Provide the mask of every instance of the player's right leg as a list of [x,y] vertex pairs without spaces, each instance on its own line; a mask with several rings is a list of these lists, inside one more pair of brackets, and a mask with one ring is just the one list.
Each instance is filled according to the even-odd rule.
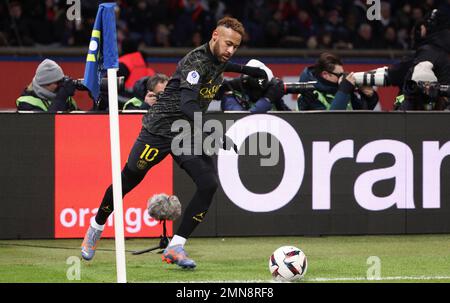
[[[148,171],[154,166],[164,159],[170,151],[170,140],[152,135],[142,128],[141,133],[134,144],[129,156],[126,164],[121,174],[122,186],[122,195],[124,196],[138,185],[143,179]],[[113,203],[113,193],[112,184],[107,188],[102,201],[95,218],[92,221],[85,235],[81,248],[81,254],[84,260],[91,260],[94,256],[97,245],[100,238],[106,222],[108,218],[114,210]]]

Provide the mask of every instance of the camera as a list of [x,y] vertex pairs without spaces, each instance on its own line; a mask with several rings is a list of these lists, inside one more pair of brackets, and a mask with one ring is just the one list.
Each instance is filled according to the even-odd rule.
[[380,86],[382,87],[391,85],[388,82],[388,74],[387,67],[383,67],[377,69],[365,72],[356,72],[353,74],[355,78],[356,85],[361,86]]
[[419,81],[410,80],[405,82],[404,91],[405,95],[405,99],[410,100],[410,103],[418,107],[419,110],[449,110],[450,108],[449,95],[450,97],[450,85],[446,84],[441,84],[437,82]]
[[450,85],[445,84],[441,84],[437,82],[429,82],[409,80],[405,84],[405,92],[409,94],[421,93],[425,93],[431,97],[435,97],[442,96],[449,97],[450,95]]
[[[84,80],[83,78],[79,79],[75,79],[67,78],[72,81],[76,89],[82,91],[87,91],[88,89],[84,84]],[[122,75],[121,77],[117,77],[117,85],[118,91],[122,91],[124,88],[125,79]],[[106,77],[101,79],[100,86],[100,91],[107,91],[108,89],[108,77],[107,79]]]
[[315,84],[317,84],[317,81],[310,81],[306,82],[290,82],[284,83],[284,94],[290,94],[301,93],[306,90],[307,90],[315,89]]

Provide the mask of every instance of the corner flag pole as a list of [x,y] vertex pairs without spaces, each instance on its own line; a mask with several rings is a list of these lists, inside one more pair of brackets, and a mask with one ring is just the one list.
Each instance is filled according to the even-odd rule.
[[84,80],[84,84],[89,90],[94,100],[97,101],[100,95],[100,86],[101,78],[104,74],[107,70],[108,86],[110,132],[112,171],[112,179],[114,214],[115,242],[116,252],[117,282],[122,283],[126,283],[126,270],[124,236],[123,209],[121,178],[121,168],[120,145],[119,128],[118,105],[117,71],[119,66],[115,14],[116,2],[100,4],[97,13],[93,28],[86,61]]
[[123,210],[123,205],[121,179],[121,167],[119,127],[118,106],[117,73],[117,69],[113,68],[107,69],[108,85],[109,113],[111,149],[112,173],[114,216],[115,240],[116,256],[117,278],[117,283],[126,283],[126,269],[125,252],[124,233]]

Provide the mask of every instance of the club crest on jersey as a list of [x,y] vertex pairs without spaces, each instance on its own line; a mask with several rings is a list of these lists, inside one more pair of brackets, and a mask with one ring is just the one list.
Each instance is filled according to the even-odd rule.
[[195,71],[191,71],[188,73],[186,81],[192,85],[198,84],[200,76],[198,72],[194,70]]

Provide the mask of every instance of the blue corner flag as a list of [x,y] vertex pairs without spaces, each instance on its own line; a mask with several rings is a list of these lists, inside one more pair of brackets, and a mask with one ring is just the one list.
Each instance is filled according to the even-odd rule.
[[100,93],[100,82],[107,69],[114,68],[119,68],[116,30],[115,11],[116,3],[102,3],[99,7],[93,29],[89,46],[86,62],[84,77],[84,84],[89,90],[95,101],[97,101]]

